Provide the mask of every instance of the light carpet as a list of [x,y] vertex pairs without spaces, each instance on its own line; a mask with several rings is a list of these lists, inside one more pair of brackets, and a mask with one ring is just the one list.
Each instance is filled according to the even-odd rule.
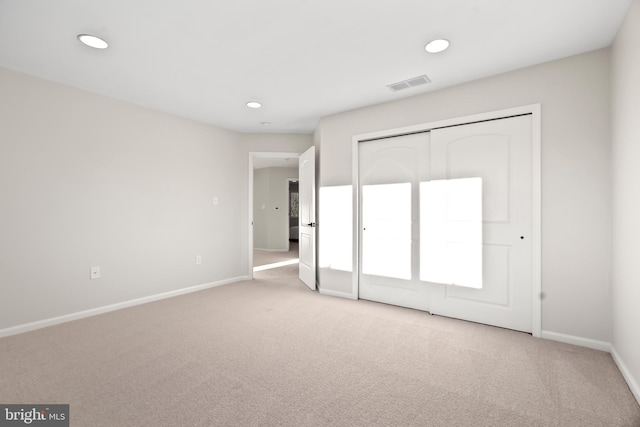
[[0,339],[0,403],[70,403],[71,426],[640,426],[640,409],[608,353],[534,338],[523,333],[430,315],[428,313],[364,301],[354,301],[325,296],[309,290],[297,279],[297,265],[256,272],[255,279],[138,306],[11,337]]

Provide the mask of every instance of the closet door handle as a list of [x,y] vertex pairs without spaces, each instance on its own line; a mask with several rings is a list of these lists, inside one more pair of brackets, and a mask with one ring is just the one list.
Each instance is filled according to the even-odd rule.
[[312,227],[316,227],[316,223],[312,222],[313,223],[303,224],[306,226]]

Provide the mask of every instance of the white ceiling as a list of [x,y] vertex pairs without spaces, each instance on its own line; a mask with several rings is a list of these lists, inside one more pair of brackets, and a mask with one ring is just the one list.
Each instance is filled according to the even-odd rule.
[[[495,74],[609,46],[631,0],[234,0],[0,0],[0,65],[12,69],[148,107],[243,132],[311,133],[322,116],[430,91]],[[428,75],[433,83],[393,94],[385,85],[424,74]],[[80,32],[98,35],[110,42],[110,48],[103,51],[87,48],[75,39]],[[423,47],[430,39],[443,37],[451,41],[450,49],[438,55],[427,54]],[[246,101],[258,100],[264,105],[259,111],[246,108]]]

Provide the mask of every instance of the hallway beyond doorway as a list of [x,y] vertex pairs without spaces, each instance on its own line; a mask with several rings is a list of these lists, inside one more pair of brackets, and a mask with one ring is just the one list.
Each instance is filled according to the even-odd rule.
[[298,245],[298,241],[289,241],[289,252],[271,251],[267,251],[258,249],[254,249],[253,254],[253,270],[256,271],[262,270],[268,268],[273,268],[298,262],[299,254]]

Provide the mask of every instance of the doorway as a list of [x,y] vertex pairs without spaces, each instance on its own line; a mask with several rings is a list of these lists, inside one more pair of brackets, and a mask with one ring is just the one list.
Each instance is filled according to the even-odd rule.
[[[290,214],[289,181],[297,179],[299,153],[285,152],[250,152],[249,157],[249,193],[248,256],[248,269],[252,278],[254,265],[262,266],[282,262],[286,262],[296,258],[290,253]],[[264,175],[262,179],[255,180],[259,175]],[[254,235],[257,228],[259,235]],[[260,249],[259,253],[253,249]]]

